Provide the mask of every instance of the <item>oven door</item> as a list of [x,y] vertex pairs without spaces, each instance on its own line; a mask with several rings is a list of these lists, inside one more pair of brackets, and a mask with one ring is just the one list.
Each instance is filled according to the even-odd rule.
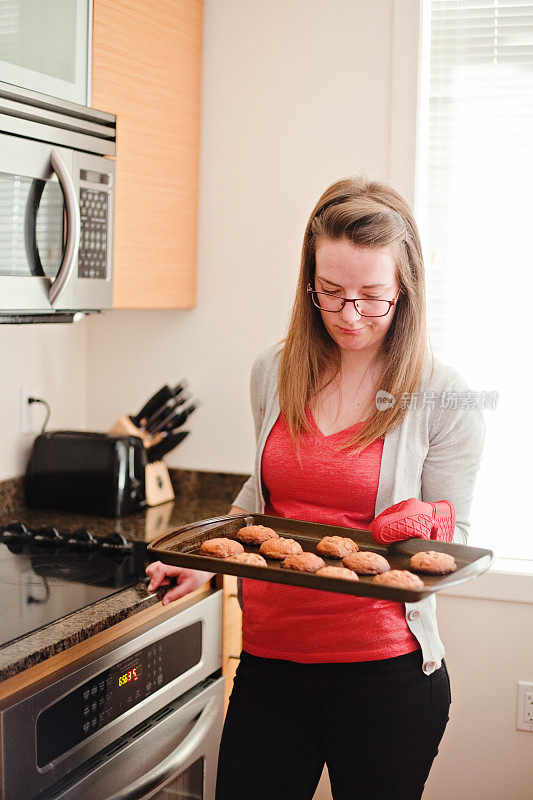
[[45,792],[46,800],[79,800],[86,797],[92,800],[214,800],[216,772],[219,745],[223,722],[224,690],[224,678],[206,680],[132,730]]
[[73,177],[75,151],[68,148],[57,147],[21,137],[0,134],[0,310],[19,311],[47,311],[71,308],[71,289],[69,282],[76,266],[80,240],[80,209]]

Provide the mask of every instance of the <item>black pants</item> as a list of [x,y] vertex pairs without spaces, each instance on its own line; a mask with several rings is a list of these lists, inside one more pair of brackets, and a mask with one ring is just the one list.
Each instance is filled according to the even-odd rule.
[[377,661],[355,663],[304,664],[274,659],[258,658],[243,651],[234,683],[221,741],[217,780],[216,800],[312,800],[325,762],[328,766],[333,798],[337,800],[419,800],[447,723],[451,699],[449,678],[445,665],[427,677],[422,671],[421,651],[398,657]]

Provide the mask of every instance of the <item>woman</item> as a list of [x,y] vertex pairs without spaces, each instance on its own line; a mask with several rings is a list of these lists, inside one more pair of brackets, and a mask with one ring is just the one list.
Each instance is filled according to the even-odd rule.
[[[456,509],[449,536],[437,520],[430,535],[466,543],[470,505],[484,437],[484,422],[480,411],[464,408],[456,401],[467,388],[458,375],[428,355],[425,321],[424,269],[419,235],[411,211],[401,196],[386,184],[346,178],[326,189],[311,215],[304,236],[300,277],[287,337],[283,345],[268,349],[257,358],[252,369],[251,395],[257,442],[255,470],[237,497],[230,513],[253,512],[342,526],[375,530],[390,508],[411,497],[430,504],[445,499]],[[249,580],[243,580],[243,648],[221,740],[216,799],[310,800],[327,762],[334,800],[362,799],[413,800],[420,797],[448,719],[450,685],[436,624],[434,596],[412,605]],[[176,576],[179,585],[164,596],[172,600],[204,582],[210,575],[156,564],[148,567],[152,589]]]

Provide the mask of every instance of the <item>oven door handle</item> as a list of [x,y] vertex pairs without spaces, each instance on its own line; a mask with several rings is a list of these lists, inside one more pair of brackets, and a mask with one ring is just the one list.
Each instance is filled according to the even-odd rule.
[[208,701],[199,716],[192,729],[176,749],[155,767],[147,773],[126,787],[106,798],[106,800],[140,800],[146,793],[154,790],[159,784],[163,784],[174,775],[178,775],[183,765],[200,744],[210,729],[219,712],[219,701],[217,696]]
[[79,204],[77,200],[75,186],[66,164],[62,157],[57,150],[53,149],[51,153],[51,166],[56,173],[63,193],[66,207],[67,227],[67,235],[63,260],[59,270],[49,290],[49,299],[51,306],[55,303],[63,292],[72,274],[78,255],[80,240],[81,225]]

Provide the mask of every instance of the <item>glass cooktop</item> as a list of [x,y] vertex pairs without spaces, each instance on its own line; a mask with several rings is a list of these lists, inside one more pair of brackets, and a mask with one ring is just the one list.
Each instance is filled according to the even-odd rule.
[[18,522],[0,527],[0,647],[137,583],[144,577],[146,546],[144,542],[129,542],[117,532],[106,538],[93,537],[85,528],[71,533],[61,532],[51,526],[33,530]]

